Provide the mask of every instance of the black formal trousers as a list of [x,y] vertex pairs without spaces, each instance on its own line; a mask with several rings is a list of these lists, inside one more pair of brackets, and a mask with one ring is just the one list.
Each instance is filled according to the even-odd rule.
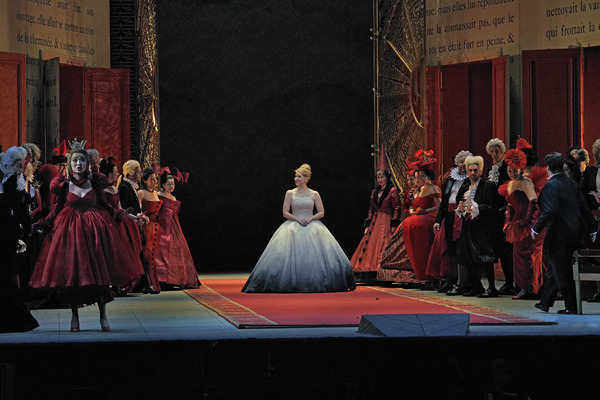
[[[572,311],[576,311],[576,300],[572,269],[572,253],[579,248],[577,237],[565,225],[563,229],[556,229],[559,227],[553,226],[553,235],[546,235],[544,246],[548,254],[548,263],[544,278],[544,287],[541,299],[541,304],[549,308],[553,306],[556,298],[557,292],[561,293],[564,299],[566,309]],[[554,225],[559,225],[561,221],[555,221]]]

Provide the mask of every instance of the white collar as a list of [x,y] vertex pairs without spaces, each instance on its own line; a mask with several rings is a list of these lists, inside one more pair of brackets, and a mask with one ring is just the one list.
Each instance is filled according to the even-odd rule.
[[132,186],[134,190],[137,190],[139,188],[139,184],[126,177],[123,177],[123,180],[127,182]]
[[456,181],[461,181],[465,180],[468,176],[465,174],[466,175],[459,174],[458,169],[457,167],[453,167],[450,172],[450,177]]

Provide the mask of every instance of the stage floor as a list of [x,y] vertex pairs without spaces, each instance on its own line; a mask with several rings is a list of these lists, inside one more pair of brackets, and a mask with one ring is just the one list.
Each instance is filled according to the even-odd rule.
[[[198,303],[182,291],[165,291],[157,295],[135,294],[116,299],[107,306],[111,332],[101,333],[98,318],[98,310],[94,305],[80,310],[81,333],[70,333],[70,310],[37,310],[31,311],[41,325],[33,331],[24,333],[0,333],[0,344],[21,344],[118,342],[189,341],[207,341],[261,339],[360,338],[378,337],[357,333],[357,327],[288,328],[238,329],[209,309]],[[547,314],[534,308],[535,300],[513,300],[508,296],[491,299],[470,298],[459,296],[455,300],[475,303],[553,323],[553,325],[505,325],[471,326],[468,337],[554,336],[600,335],[600,303],[583,303],[584,315],[557,315],[555,311],[564,307],[561,300]],[[249,274],[199,274],[200,280],[211,278],[245,278]],[[432,296],[446,296],[435,292],[424,292]],[[498,287],[504,282],[499,282]]]

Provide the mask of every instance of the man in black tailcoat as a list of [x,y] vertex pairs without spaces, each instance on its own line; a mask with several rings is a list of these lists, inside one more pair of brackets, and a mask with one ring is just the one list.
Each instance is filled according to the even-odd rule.
[[119,198],[121,205],[124,209],[132,208],[133,210],[132,214],[137,214],[141,213],[141,207],[137,192],[141,178],[141,167],[138,161],[134,160],[129,160],[123,164],[123,176],[121,181],[118,186]]
[[[449,175],[441,186],[442,196],[441,201],[433,228],[435,234],[437,235],[440,229],[444,229],[444,235],[447,247],[447,256],[452,264],[456,264],[454,259],[455,247],[455,243],[453,235],[453,231],[455,216],[455,212],[458,202],[456,195],[462,185],[467,178],[467,174],[465,164],[466,157],[472,156],[471,152],[463,150],[458,153],[454,159],[455,166],[450,171]],[[466,275],[463,266],[456,266],[456,271],[454,276],[447,277],[445,284],[438,291],[451,296],[462,294],[463,280]],[[440,254],[440,260],[446,255]]]
[[[456,211],[461,218],[462,224],[461,233],[456,246],[456,263],[466,266],[467,277],[465,286],[471,284],[471,289],[465,292],[462,296],[497,297],[498,293],[495,287],[493,264],[498,260],[498,244],[501,243],[499,230],[493,228],[497,225],[498,211],[498,194],[496,184],[491,181],[482,179],[483,167],[483,159],[479,156],[472,156],[465,159],[468,178],[464,182],[457,194],[458,207]],[[488,290],[484,290],[480,276],[480,269],[483,269],[489,284]]]
[[541,214],[532,229],[531,235],[533,239],[546,228],[547,232],[543,249],[548,253],[548,266],[544,279],[544,289],[540,302],[534,306],[546,313],[554,304],[557,292],[560,291],[565,301],[565,309],[557,311],[561,314],[576,314],[576,301],[574,284],[572,272],[572,255],[575,250],[585,245],[580,242],[589,234],[595,240],[596,223],[579,189],[578,184],[563,173],[564,160],[562,154],[554,152],[547,155],[544,160],[550,177],[540,193]]
[[[498,293],[504,295],[515,295],[513,261],[513,245],[505,240],[503,229],[505,214],[507,203],[504,198],[499,197],[497,222],[498,226],[494,229],[498,229],[502,243],[499,255],[502,270],[505,277],[505,284],[499,289]],[[493,137],[486,145],[486,151],[491,157],[493,162],[489,166],[486,171],[485,178],[495,183],[497,187],[510,180],[507,170],[507,164],[504,158],[506,147],[502,140]]]

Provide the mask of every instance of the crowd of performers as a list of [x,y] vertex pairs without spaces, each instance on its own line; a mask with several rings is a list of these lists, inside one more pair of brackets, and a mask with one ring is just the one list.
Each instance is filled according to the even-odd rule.
[[[595,246],[600,200],[600,139],[593,144],[594,166],[589,166],[589,157],[584,149],[570,149],[566,156],[555,152],[544,156],[545,167],[537,166],[538,158],[529,143],[519,138],[516,148],[507,151],[501,139],[491,139],[485,147],[493,162],[485,169],[483,158],[463,149],[454,158],[454,166],[435,184],[433,152],[420,150],[408,161],[407,187],[400,196],[382,156],[362,239],[350,260],[321,220],[325,213],[321,195],[307,186],[313,172],[307,163],[295,170],[294,182],[297,188],[285,192],[282,214],[286,221],[277,229],[241,291],[246,292],[323,292],[355,290],[357,280],[368,283],[397,283],[457,295],[491,298],[509,294],[514,299],[539,299],[535,307],[547,313],[560,294],[566,305],[559,313],[572,314],[576,309],[571,263],[573,250]],[[0,269],[0,331],[28,331],[38,326],[29,308],[55,307],[72,309],[71,332],[80,331],[78,309],[84,305],[98,304],[102,331],[110,331],[105,304],[129,291],[156,294],[165,288],[197,288],[200,283],[178,219],[180,204],[173,195],[176,177],[167,170],[141,167],[135,159],[123,163],[121,177],[115,164],[75,140],[67,157],[57,155],[50,164],[39,166],[40,150],[32,144],[9,148],[1,157],[0,214],[1,256],[5,261]],[[506,281],[502,287],[496,289],[494,265],[499,261]],[[600,302],[600,287],[587,301]],[[482,285],[482,274],[487,280],[487,289]]]
[[[372,194],[364,235],[351,260],[356,277],[365,284],[391,284],[437,291],[450,296],[475,296],[487,299],[509,294],[515,300],[540,300],[534,306],[547,313],[559,295],[565,300],[565,307],[557,313],[571,314],[576,312],[575,293],[572,271],[572,254],[575,249],[595,246],[600,199],[600,139],[593,143],[594,166],[588,166],[590,160],[586,149],[570,148],[566,155],[551,153],[544,157],[545,167],[538,167],[538,157],[528,142],[519,137],[516,148],[508,150],[500,139],[494,138],[487,143],[486,150],[492,162],[484,169],[484,159],[465,150],[458,153],[450,170],[436,182],[433,167],[437,161],[431,151],[419,151],[408,160],[407,187],[401,196],[393,184],[384,155],[376,175],[377,184]],[[506,281],[500,288],[496,287],[494,265],[499,262]],[[587,300],[600,303],[600,285]],[[482,283],[482,275],[487,279],[487,289]]]
[[96,149],[85,149],[85,143],[75,140],[70,143],[71,150],[65,155],[58,149],[50,164],[40,165],[40,149],[33,143],[10,147],[3,154],[0,147],[0,226],[0,256],[3,260],[0,269],[0,332],[15,332],[35,329],[39,325],[29,310],[39,308],[71,308],[71,332],[80,331],[78,309],[84,306],[98,304],[101,331],[110,331],[106,310],[107,303],[130,292],[158,294],[160,290],[194,288],[200,285],[194,264],[178,218],[180,203],[173,194],[175,182],[183,176],[180,172],[174,174],[167,168],[150,167],[143,170],[137,160],[124,162],[122,176],[110,156],[103,160]]

